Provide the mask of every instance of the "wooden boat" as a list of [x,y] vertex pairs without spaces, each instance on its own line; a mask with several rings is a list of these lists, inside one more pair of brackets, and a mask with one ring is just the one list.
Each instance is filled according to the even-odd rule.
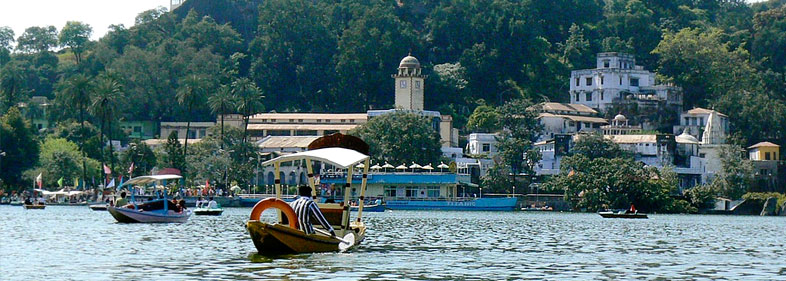
[[197,208],[193,210],[194,215],[218,216],[222,214],[224,210],[223,208],[214,208],[210,209],[206,208]]
[[639,212],[631,213],[623,211],[617,212],[607,211],[603,211],[605,212],[601,212],[597,213],[600,215],[604,218],[618,218],[639,219],[646,219],[648,218],[647,214],[637,213]]
[[42,204],[25,204],[23,205],[25,209],[45,209],[46,205]]
[[163,192],[163,199],[149,201],[142,204],[136,204],[133,190],[135,185],[146,185],[152,183],[158,185],[157,183],[164,180],[173,180],[183,178],[178,175],[153,175],[149,176],[142,176],[133,178],[124,183],[121,187],[127,185],[131,187],[131,204],[124,206],[111,206],[106,208],[109,212],[118,222],[125,223],[181,223],[186,222],[192,213],[192,211],[186,209],[181,212],[177,212],[169,208],[171,204],[166,197],[166,191]]
[[10,204],[12,206],[22,206],[23,204],[23,202],[22,201],[14,200],[16,201],[11,201]]
[[[247,228],[254,244],[260,254],[275,254],[329,252],[344,251],[357,246],[365,239],[366,227],[361,219],[364,210],[363,201],[365,193],[369,163],[368,150],[368,145],[358,138],[339,134],[333,134],[318,139],[310,144],[307,151],[281,156],[263,163],[263,165],[273,165],[275,180],[275,198],[267,198],[258,202],[254,207],[247,223]],[[318,161],[339,168],[347,169],[349,174],[348,181],[344,190],[350,190],[352,168],[359,163],[364,162],[364,175],[360,191],[359,205],[356,220],[350,221],[350,207],[341,203],[321,203],[317,204],[325,217],[335,231],[336,236],[325,235],[323,230],[318,225],[314,226],[316,233],[308,234],[297,228],[297,216],[289,204],[281,199],[280,168],[281,162],[304,161],[308,172],[308,183],[312,190],[312,197],[316,199],[316,191],[312,165],[312,161]],[[269,223],[258,220],[263,211],[269,208],[278,209],[278,223]],[[350,202],[350,192],[345,192],[343,202]]]
[[89,205],[89,208],[94,211],[106,211],[108,208],[107,204],[92,204],[94,205]]

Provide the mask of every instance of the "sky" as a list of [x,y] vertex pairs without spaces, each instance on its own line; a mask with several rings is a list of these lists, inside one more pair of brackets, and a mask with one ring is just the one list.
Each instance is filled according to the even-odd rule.
[[16,37],[22,34],[26,28],[33,26],[46,26],[53,25],[60,31],[67,21],[79,21],[89,24],[93,30],[91,39],[96,40],[105,35],[110,24],[124,24],[127,28],[133,25],[136,15],[143,11],[153,9],[159,6],[169,8],[169,0],[0,0],[0,26],[7,26],[13,29]]
[[[105,35],[110,24],[123,24],[127,27],[132,26],[136,15],[143,11],[161,6],[169,8],[169,0],[0,0],[0,26],[7,26],[13,29],[16,37],[22,34],[27,27],[53,25],[59,30],[64,26],[66,22],[74,20],[89,24],[93,29],[93,33],[91,39],[96,40]],[[748,0],[748,2],[758,2],[763,0]]]

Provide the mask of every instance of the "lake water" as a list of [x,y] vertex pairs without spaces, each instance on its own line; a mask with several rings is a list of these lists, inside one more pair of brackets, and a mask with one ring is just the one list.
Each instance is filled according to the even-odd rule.
[[[108,213],[91,211],[86,207],[49,206],[44,210],[25,210],[21,207],[2,205],[0,209],[0,280],[106,280],[110,279],[155,280],[209,279],[300,280],[385,280],[608,279],[786,279],[786,217],[701,216],[697,215],[651,215],[649,220],[603,219],[595,214],[512,212],[508,213],[397,211],[363,214],[369,228],[366,239],[356,250],[346,253],[308,254],[286,256],[273,259],[258,255],[244,227],[251,208],[229,208],[219,217],[194,216],[185,224],[118,224]],[[274,212],[266,212],[265,216],[272,217]]]

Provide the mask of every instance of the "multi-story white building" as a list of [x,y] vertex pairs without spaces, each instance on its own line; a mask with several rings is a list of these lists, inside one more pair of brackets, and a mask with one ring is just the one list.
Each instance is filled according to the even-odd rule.
[[[700,108],[699,107],[680,113],[679,124],[673,126],[673,133],[676,135],[687,131],[688,134],[695,136],[700,140],[701,140],[707,121],[711,113],[716,111],[710,109]],[[717,113],[717,116],[720,128],[725,134],[729,134],[729,125],[728,116],[721,113]]]
[[498,135],[493,133],[472,133],[468,136],[468,140],[467,149],[468,153],[474,155],[485,155],[490,159],[498,153],[497,140]]
[[584,105],[604,111],[613,104],[636,103],[645,107],[658,106],[662,104],[669,106],[682,107],[682,93],[680,88],[668,85],[656,85],[655,73],[645,70],[640,66],[636,65],[635,57],[630,54],[611,52],[597,54],[596,68],[571,71],[570,83],[570,102]]
[[543,127],[540,140],[550,139],[559,134],[570,134],[585,131],[596,131],[608,123],[604,118],[596,117],[599,112],[583,104],[567,104],[561,103],[548,102],[537,105],[531,109],[539,111],[538,119]]

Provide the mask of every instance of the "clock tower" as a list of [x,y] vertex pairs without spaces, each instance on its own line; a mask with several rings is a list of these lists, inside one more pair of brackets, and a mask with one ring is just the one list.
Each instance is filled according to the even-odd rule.
[[415,57],[408,55],[402,59],[398,68],[398,73],[391,76],[395,79],[395,108],[400,109],[418,111],[424,111],[424,80],[426,76],[421,74],[421,67],[419,62]]

